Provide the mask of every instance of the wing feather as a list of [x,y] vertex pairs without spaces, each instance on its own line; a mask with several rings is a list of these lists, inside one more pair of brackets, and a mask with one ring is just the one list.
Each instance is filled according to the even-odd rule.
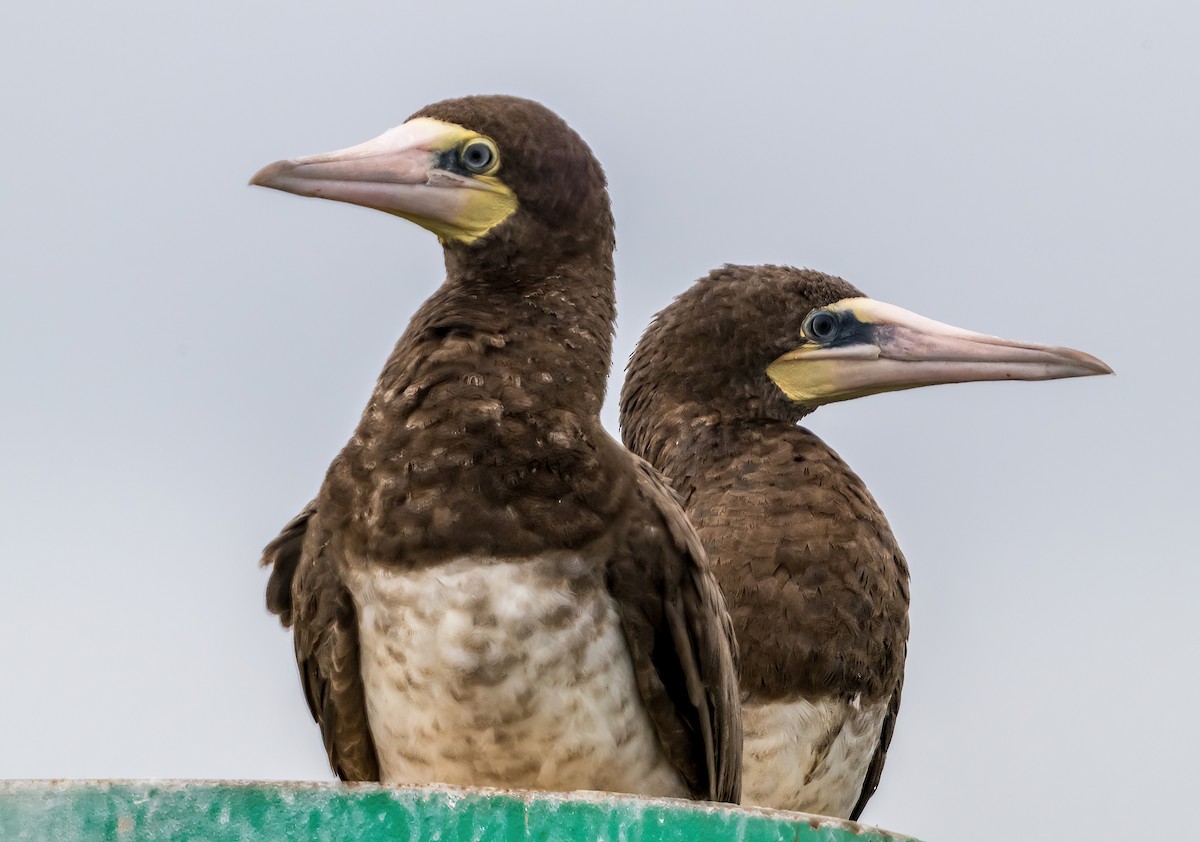
[[882,726],[879,742],[868,769],[859,798],[849,818],[853,821],[857,821],[870,799],[876,791],[880,782],[889,746],[893,735],[901,699],[903,683],[903,675],[889,701],[888,710]]
[[737,803],[740,797],[742,734],[735,645],[731,623],[720,591],[708,567],[702,545],[675,496],[648,463],[636,459],[637,481],[629,521],[608,569],[608,586],[619,608],[640,691],[665,751],[696,798]]
[[272,568],[267,587],[267,607],[279,616],[284,626],[292,626],[296,660],[309,710],[320,728],[332,770],[344,781],[378,781],[378,762],[367,716],[361,672],[356,611],[350,594],[340,579],[328,535],[320,527],[316,501],[312,502],[264,549],[261,564]]

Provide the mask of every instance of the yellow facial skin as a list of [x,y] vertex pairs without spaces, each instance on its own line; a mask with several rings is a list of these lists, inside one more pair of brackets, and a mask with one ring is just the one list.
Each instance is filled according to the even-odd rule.
[[939,384],[987,380],[1043,380],[1113,373],[1108,366],[1093,356],[1072,349],[1006,340],[953,327],[885,303],[865,298],[850,298],[812,312],[805,320],[805,329],[811,331],[816,314],[829,314],[836,329],[827,337],[802,336],[804,343],[768,365],[767,374],[792,402],[811,407],[877,393]]
[[415,216],[405,217],[434,232],[443,241],[456,241],[470,244],[484,236],[514,213],[519,205],[515,194],[497,178],[476,176],[474,181],[487,185],[488,190],[476,190],[468,194],[469,198],[456,218],[444,223],[434,219]]
[[[272,163],[258,172],[250,183],[307,196],[313,196],[365,206],[400,216],[434,232],[444,242],[473,243],[507,219],[518,209],[517,197],[501,178],[502,153],[490,139],[455,124],[418,117],[360,145],[325,154]],[[492,159],[476,173],[462,165],[462,152],[479,143],[491,151]],[[456,158],[460,162],[452,170],[446,166]]]

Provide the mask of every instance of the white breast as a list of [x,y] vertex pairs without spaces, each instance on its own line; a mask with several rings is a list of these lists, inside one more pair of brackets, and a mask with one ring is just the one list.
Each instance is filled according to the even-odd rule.
[[744,727],[743,804],[801,811],[847,819],[859,798],[868,767],[877,747],[886,712],[886,702],[864,707],[856,699],[848,701],[746,703],[743,707]]
[[[368,713],[384,783],[442,783],[563,790],[590,789],[682,796],[688,793],[673,766],[665,758],[635,684],[630,658],[611,597],[602,585],[591,586],[582,559],[507,561],[463,559],[418,571],[393,571],[375,566],[352,574],[349,581],[359,613],[360,643]],[[564,564],[577,568],[572,582],[561,576]]]

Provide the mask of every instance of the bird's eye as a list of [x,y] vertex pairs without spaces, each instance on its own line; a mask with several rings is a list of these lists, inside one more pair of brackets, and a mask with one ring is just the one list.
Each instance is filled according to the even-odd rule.
[[475,174],[484,174],[494,169],[498,161],[498,154],[494,144],[489,140],[482,138],[477,138],[467,143],[462,149],[460,154],[461,162],[466,169]]
[[839,321],[835,315],[827,311],[818,310],[811,313],[804,322],[803,331],[808,338],[816,342],[825,342],[834,338],[838,332]]

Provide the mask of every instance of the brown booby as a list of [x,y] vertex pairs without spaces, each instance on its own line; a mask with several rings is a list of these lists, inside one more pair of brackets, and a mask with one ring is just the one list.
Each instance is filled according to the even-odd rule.
[[676,490],[701,537],[729,606],[740,648],[744,727],[743,803],[857,819],[878,785],[899,705],[908,633],[908,567],[883,514],[859,477],[819,438],[796,423],[819,405],[890,390],[973,380],[1037,380],[1111,373],[1102,362],[1078,351],[1003,340],[955,328],[871,299],[843,280],[811,271],[775,266],[727,266],[702,279],[655,317],[631,358],[621,398],[621,426],[626,446],[658,468]]
[[580,136],[537,102],[485,95],[439,102],[369,142],[337,152],[270,164],[251,183],[376,208],[435,231],[445,252],[446,281],[416,312],[386,363],[356,431],[331,465],[317,498],[264,550],[268,607],[292,628],[303,687],[335,772],[344,779],[568,790],[589,789],[731,801],[739,799],[741,730],[730,620],[697,538],[668,487],[603,430],[599,419],[610,363],[614,317],[613,223],[603,170]]

